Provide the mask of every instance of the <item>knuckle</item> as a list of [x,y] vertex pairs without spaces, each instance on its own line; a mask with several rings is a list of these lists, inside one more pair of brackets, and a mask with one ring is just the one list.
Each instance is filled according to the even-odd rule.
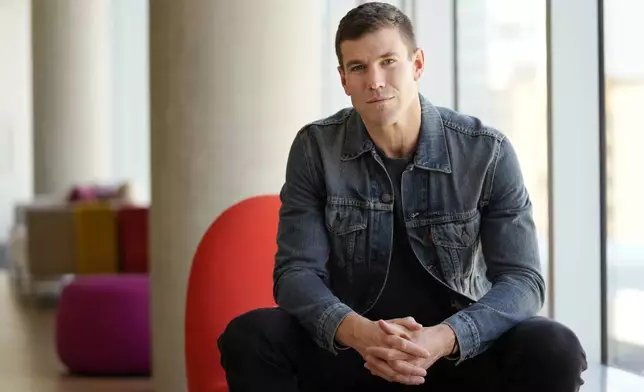
[[396,340],[396,343],[401,349],[406,350],[408,345],[407,346],[407,342],[403,339],[396,337],[398,339],[394,339]]
[[399,373],[409,376],[411,376],[417,373],[418,371],[417,369],[407,363],[403,361],[401,361],[398,369]]
[[404,368],[404,367],[401,362],[402,361],[397,360],[393,360],[392,362],[391,360],[391,365],[390,365],[392,368],[393,369],[399,373],[403,372]]
[[386,374],[388,369],[387,368],[383,363],[379,361],[375,361],[373,365],[375,370],[376,369],[379,372],[384,373]]

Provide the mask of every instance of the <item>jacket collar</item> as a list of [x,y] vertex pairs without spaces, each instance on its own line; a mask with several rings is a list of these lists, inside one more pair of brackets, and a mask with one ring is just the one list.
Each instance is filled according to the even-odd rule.
[[[451,173],[451,166],[442,119],[436,107],[419,93],[421,108],[421,122],[419,138],[417,149],[414,158],[414,163],[417,167],[428,170],[441,171],[447,173]],[[351,160],[356,158],[366,152],[375,149],[374,143],[369,136],[365,126],[360,116],[354,109],[348,119],[347,130],[343,147],[342,160]]]

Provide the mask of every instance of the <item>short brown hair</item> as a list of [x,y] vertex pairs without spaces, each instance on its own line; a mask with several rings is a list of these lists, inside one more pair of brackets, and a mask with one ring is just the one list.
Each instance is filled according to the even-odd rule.
[[335,44],[335,49],[338,60],[340,66],[343,67],[343,60],[340,46],[343,41],[350,40],[356,40],[367,34],[377,31],[384,28],[397,28],[408,47],[410,56],[415,52],[417,46],[412,24],[409,18],[400,10],[396,7],[386,3],[372,2],[362,4],[351,10],[344,16],[340,22],[336,33]]

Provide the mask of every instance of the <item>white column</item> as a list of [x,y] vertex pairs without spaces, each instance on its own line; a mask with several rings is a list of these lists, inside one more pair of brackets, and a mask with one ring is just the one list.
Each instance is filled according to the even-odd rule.
[[597,0],[591,1],[583,0],[553,1],[548,2],[549,21],[550,127],[550,175],[551,269],[550,303],[552,315],[575,331],[587,353],[589,362],[599,363],[601,357],[601,295],[600,178],[600,91],[599,86],[600,68]]
[[109,107],[109,27],[110,17],[108,0],[33,0],[32,7],[33,60],[34,162],[34,190],[37,195],[62,191],[74,183],[100,180],[106,178],[109,165],[108,135],[110,114]]
[[31,68],[32,64],[31,53],[31,3],[23,0],[0,0],[0,170],[0,243],[7,242],[14,219],[14,204],[18,201],[28,200],[33,195],[32,180],[32,105]]
[[308,122],[320,117],[321,97],[322,10],[318,2],[282,0],[244,1],[191,1],[157,0],[150,3],[151,122],[151,258],[154,391],[185,391],[184,336],[184,317],[187,281],[193,255],[206,229],[223,210],[241,200],[259,194],[278,193],[283,182],[285,165],[291,143],[297,131]]

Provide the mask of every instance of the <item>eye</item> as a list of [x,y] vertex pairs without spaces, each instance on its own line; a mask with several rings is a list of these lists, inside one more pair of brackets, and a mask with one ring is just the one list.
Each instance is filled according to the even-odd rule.
[[362,65],[355,65],[353,66],[352,66],[348,69],[352,72],[356,72],[360,71],[364,69],[364,66]]
[[384,61],[383,59],[383,64],[386,65],[390,65],[395,63],[397,61],[393,59],[385,59]]

